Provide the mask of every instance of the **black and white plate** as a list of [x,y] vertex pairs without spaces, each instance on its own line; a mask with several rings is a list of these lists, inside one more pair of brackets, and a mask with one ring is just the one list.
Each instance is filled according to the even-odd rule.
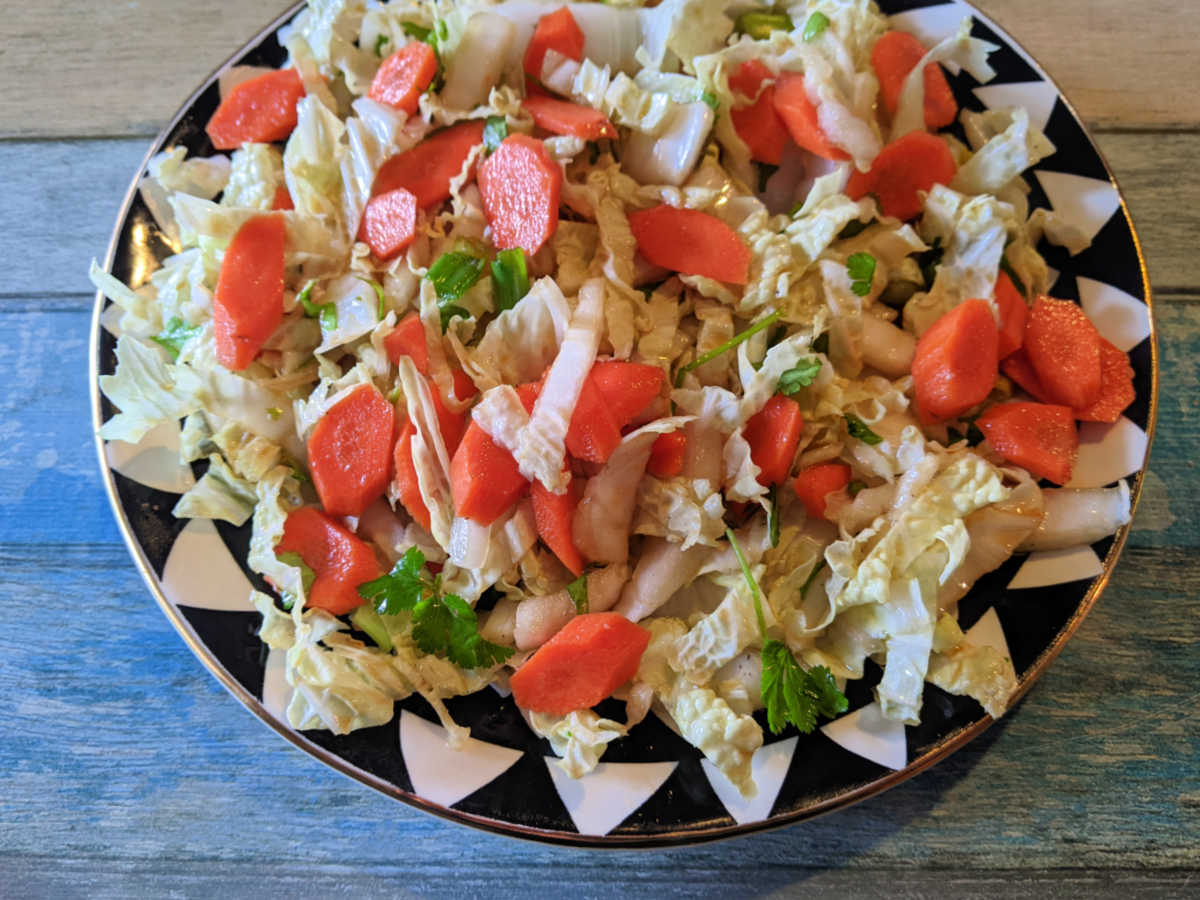
[[[962,746],[992,722],[975,701],[926,686],[921,726],[906,727],[881,718],[872,694],[879,670],[849,688],[850,712],[809,735],[770,736],[752,762],[759,795],[747,802],[700,754],[653,715],[609,748],[595,772],[575,782],[553,765],[549,744],[531,734],[511,700],[490,688],[446,703],[455,719],[471,728],[470,744],[453,759],[433,712],[418,696],[402,702],[392,723],[345,736],[291,730],[284,715],[288,692],[281,653],[267,652],[256,635],[260,617],[246,601],[252,584],[262,586],[245,566],[250,530],[202,520],[178,521],[170,513],[178,495],[195,482],[192,469],[177,462],[177,429],[163,428],[136,445],[100,441],[102,467],[114,510],[136,563],[166,615],[201,661],[244,705],[286,738],[325,763],[392,797],[459,822],[518,836],[574,845],[661,846],[718,838],[786,824],[835,809],[895,785]],[[1155,418],[1157,368],[1148,283],[1133,226],[1111,174],[1078,118],[1048,76],[1016,43],[965,2],[880,0],[895,24],[930,45],[953,32],[963,15],[974,14],[974,34],[1002,46],[990,59],[999,76],[983,87],[963,71],[949,79],[963,107],[1024,106],[1058,149],[1029,175],[1031,206],[1051,207],[1093,239],[1090,248],[1073,257],[1053,245],[1040,248],[1057,275],[1052,295],[1077,300],[1107,339],[1131,355],[1138,398],[1116,424],[1082,424],[1080,455],[1071,487],[1104,486],[1128,477],[1136,499]],[[983,578],[960,604],[960,620],[973,642],[993,645],[1010,657],[1023,693],[1055,657],[1105,586],[1129,527],[1090,546],[1018,556]],[[150,272],[169,252],[146,208],[131,187],[110,247],[107,268],[123,281]],[[203,128],[219,100],[215,72],[156,140],[150,154],[180,144],[196,155],[212,153]],[[96,377],[113,371],[115,338],[99,325],[104,298],[97,297],[90,366],[96,428],[113,410],[96,388]],[[225,65],[279,65],[285,60],[274,33],[298,11],[294,8],[256,37]]]

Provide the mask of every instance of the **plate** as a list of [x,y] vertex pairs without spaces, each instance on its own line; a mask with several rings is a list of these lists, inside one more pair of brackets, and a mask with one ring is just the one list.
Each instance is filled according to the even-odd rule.
[[[114,511],[136,564],[161,608],[199,659],[240,702],[289,741],[328,765],[396,799],[455,821],[501,833],[563,844],[593,846],[664,846],[725,837],[783,825],[843,807],[896,785],[966,744],[992,722],[975,701],[926,685],[922,724],[910,728],[882,719],[872,697],[880,673],[868,662],[867,677],[847,688],[851,711],[811,734],[769,735],[752,762],[760,796],[747,802],[691,747],[653,714],[609,748],[595,772],[575,782],[551,764],[550,745],[530,732],[510,699],[492,688],[446,702],[456,721],[471,726],[470,744],[452,760],[433,712],[419,696],[400,702],[392,723],[343,736],[291,730],[283,714],[287,696],[282,654],[268,651],[255,635],[260,618],[246,600],[252,585],[265,587],[245,565],[250,530],[204,520],[176,521],[169,512],[195,475],[176,460],[177,435],[168,428],[153,432],[137,445],[98,441],[101,466]],[[975,35],[1001,45],[991,58],[998,77],[982,88],[965,71],[948,77],[961,107],[1021,105],[1059,150],[1027,173],[1032,207],[1051,207],[1093,239],[1090,248],[1073,257],[1057,246],[1039,246],[1056,277],[1052,295],[1079,301],[1106,338],[1130,355],[1138,398],[1115,425],[1083,424],[1079,464],[1071,486],[1103,486],[1128,477],[1136,503],[1156,415],[1157,361],[1146,270],[1131,220],[1111,173],[1068,102],[1034,60],[985,16],[962,2],[881,1],[895,24],[931,45],[952,32],[963,15],[973,14]],[[974,642],[992,644],[1011,657],[1023,695],[1059,652],[1103,590],[1128,534],[1129,527],[1093,545],[1015,557],[981,579],[960,605],[960,621]],[[149,155],[179,144],[198,154],[212,153],[203,129],[218,102],[217,76],[230,65],[281,65],[285,55],[273,35],[300,9],[295,7],[250,41],[194,94],[154,143]],[[106,267],[122,280],[144,279],[170,251],[136,192],[135,177],[113,235]],[[115,340],[99,323],[105,299],[97,297],[91,345],[90,376],[96,427],[114,412],[97,388],[96,378],[113,370]]]

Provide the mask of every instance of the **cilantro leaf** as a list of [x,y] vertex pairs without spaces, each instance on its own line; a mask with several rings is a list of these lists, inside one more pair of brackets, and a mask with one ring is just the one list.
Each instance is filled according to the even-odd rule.
[[848,413],[843,416],[846,423],[848,432],[851,437],[860,440],[869,445],[876,445],[883,441],[881,437],[870,429],[866,423],[859,417],[852,413]]
[[806,22],[805,26],[802,33],[802,40],[809,43],[815,39],[829,27],[830,21],[827,16],[818,11],[811,14]]
[[715,112],[720,112],[720,102],[716,95],[710,91],[704,90],[701,94],[699,99],[711,108]]
[[844,694],[837,689],[835,680],[830,670],[824,666],[817,666],[807,670],[809,685],[809,694],[816,706],[819,714],[824,717],[831,718],[844,712],[848,709],[848,701]]
[[585,614],[589,612],[589,602],[587,584],[587,578],[586,573],[581,575],[573,581],[567,585],[566,589],[575,606],[577,614]]
[[847,269],[851,282],[851,291],[858,296],[863,297],[869,295],[876,268],[876,259],[870,253],[858,252],[851,255],[847,261]]
[[359,586],[357,593],[366,600],[372,602],[379,613],[393,615],[402,611],[412,610],[417,606],[425,592],[432,590],[433,584],[424,576],[425,556],[417,547],[410,547],[389,573]]
[[168,351],[173,361],[177,360],[183,345],[201,330],[201,326],[188,326],[180,317],[174,316],[167,321],[164,332],[150,338]]
[[815,357],[811,357],[805,360],[801,360],[795,367],[786,371],[779,377],[777,391],[789,396],[796,394],[800,389],[811,385],[821,369],[821,360]]

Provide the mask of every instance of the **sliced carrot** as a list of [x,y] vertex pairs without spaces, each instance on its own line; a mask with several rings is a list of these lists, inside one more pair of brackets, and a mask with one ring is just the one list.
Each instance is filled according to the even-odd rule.
[[[430,381],[429,386],[432,397],[440,432],[449,454],[453,455],[459,444],[466,429],[470,416],[469,410],[454,412],[447,407],[437,386]],[[460,386],[458,377],[456,379],[456,397]]]
[[1024,332],[1029,310],[1024,298],[1006,273],[1001,272],[996,281],[994,294],[999,316],[999,333],[998,358],[1004,359],[1021,348],[1024,341]]
[[811,102],[806,91],[803,74],[796,72],[782,72],[777,77],[774,96],[774,106],[795,143],[817,156],[832,160],[850,160],[849,154],[831,142],[819,124],[817,107]]
[[410,422],[406,422],[396,441],[393,453],[393,465],[394,471],[392,483],[393,491],[414,521],[427,531],[431,531],[431,516],[420,491],[418,479],[412,455],[411,442],[416,432],[415,426]]
[[508,451],[494,442],[488,433],[472,420],[451,460],[451,491],[457,515],[471,519],[482,525],[489,525],[505,513],[528,488],[529,483],[521,474],[517,463]]
[[563,172],[561,166],[550,157],[542,142],[527,135],[515,134],[505,138],[480,168],[478,179],[485,214],[491,229],[493,244],[500,249],[521,248],[533,256],[553,234],[557,227]]
[[1134,371],[1126,354],[1101,337],[1101,356],[1102,386],[1098,399],[1089,407],[1074,410],[1075,417],[1081,421],[1116,422],[1122,413],[1137,397],[1133,385]]
[[276,187],[273,198],[272,207],[272,211],[285,211],[294,210],[294,204],[289,191],[286,185],[282,184]]
[[997,346],[998,334],[994,316],[988,304],[981,299],[971,299],[960,304],[942,315],[918,340],[911,369],[916,399],[921,419],[926,424],[955,417],[984,401],[994,386],[998,372]]
[[788,397],[778,394],[771,397],[760,411],[749,418],[744,426],[743,434],[750,447],[752,461],[761,469],[757,480],[765,486],[782,482],[786,479],[794,459],[803,426],[803,419],[798,402]]
[[641,254],[652,264],[686,274],[705,276],[719,281],[742,285],[748,281],[751,253],[736,232],[721,220],[703,211],[661,205],[647,209],[631,212],[627,218]]
[[608,401],[599,388],[593,375],[589,373],[581,388],[565,439],[566,448],[572,457],[597,463],[605,463],[622,440],[620,429],[610,412]]
[[1069,481],[1078,450],[1078,436],[1072,410],[1065,406],[1029,402],[1011,401],[991,407],[975,422],[996,452],[1006,460],[1024,468],[1036,477],[1046,479],[1060,485]]
[[267,340],[282,322],[286,239],[286,227],[282,216],[265,214],[250,218],[239,228],[225,252],[213,298],[213,324],[217,358],[222,365],[233,371],[243,370],[254,360]]
[[370,99],[390,106],[411,115],[417,111],[420,94],[430,85],[437,73],[438,63],[436,53],[430,45],[422,41],[411,41],[393,53],[381,64],[372,81],[368,93]]
[[357,592],[357,586],[381,576],[380,566],[370,546],[358,538],[339,522],[313,507],[303,507],[290,513],[284,523],[282,538],[275,547],[276,553],[297,553],[316,576],[306,598],[306,606],[325,610],[334,615],[342,615],[358,607],[364,602]]
[[541,539],[574,575],[581,575],[585,563],[573,542],[572,523],[575,511],[581,497],[580,481],[573,478],[567,491],[562,494],[554,494],[537,481],[531,483],[531,496],[537,532]]
[[532,414],[533,408],[540,393],[542,386],[542,382],[530,382],[516,386],[516,391],[527,413]]
[[873,161],[869,172],[853,171],[847,183],[846,195],[856,200],[870,194],[877,195],[882,213],[905,221],[915,218],[922,212],[923,204],[918,192],[928,192],[934,184],[949,184],[958,169],[948,145],[940,138],[926,132],[918,131],[904,135],[883,148]]
[[647,464],[646,471],[655,477],[662,479],[672,478],[680,474],[684,463],[687,442],[686,433],[682,430],[660,434],[652,444],[650,458]]
[[387,160],[379,169],[372,188],[372,195],[382,194],[400,187],[407,189],[416,197],[418,207],[426,209],[449,198],[451,180],[461,172],[472,149],[482,142],[484,122],[472,119],[438,131],[414,147]]
[[463,401],[467,400],[475,396],[478,392],[473,380],[464,370],[455,368],[452,372],[455,396],[458,400]]
[[1099,399],[1102,386],[1102,375],[1100,359],[1101,337],[1079,305],[1069,301],[1040,296],[1035,301],[1026,323],[1024,349],[1046,393],[1054,402],[1075,408],[1088,408]]
[[424,326],[417,311],[413,311],[404,316],[384,339],[384,349],[391,361],[396,364],[403,355],[411,358],[416,369],[423,375],[429,375],[428,351]]
[[217,150],[233,150],[248,142],[267,143],[285,140],[297,125],[296,105],[306,94],[300,77],[296,70],[290,68],[265,73],[237,85],[225,96],[206,126],[206,132]]
[[582,61],[585,41],[585,36],[569,9],[564,6],[539,18],[530,42],[526,49],[523,60],[523,68],[526,74],[540,81],[546,52],[552,49],[567,58],[577,61]]
[[[880,91],[888,116],[895,116],[904,82],[908,75],[926,54],[926,49],[919,39],[906,32],[888,31],[878,39],[871,53],[872,65],[880,85]],[[928,63],[924,70],[924,121],[927,129],[936,130],[951,125],[957,116],[958,107],[946,77],[937,63]]]
[[1020,349],[1003,359],[1000,364],[1001,371],[1019,386],[1038,401],[1047,403],[1051,402],[1024,350]]
[[667,381],[663,370],[653,365],[614,360],[594,363],[590,375],[606,401],[609,413],[618,429],[623,428],[635,420],[661,393]]
[[775,108],[775,88],[773,84],[762,87],[764,81],[774,77],[768,68],[757,59],[742,63],[729,80],[731,89],[754,102],[747,106],[735,107],[730,110],[731,120],[739,136],[748,147],[753,159],[773,165],[780,165],[783,152],[790,140],[787,128]]
[[372,196],[365,207],[358,239],[367,243],[375,257],[381,260],[391,259],[412,244],[416,236],[418,209],[416,197],[404,187]]
[[514,700],[522,709],[554,715],[565,715],[572,711],[591,707],[612,694],[619,687],[633,678],[650,638],[648,631],[616,613],[603,612],[577,615],[536,652],[509,680]]
[[522,107],[531,115],[536,126],[554,134],[578,137],[585,140],[596,140],[602,138],[617,139],[617,131],[606,115],[600,110],[547,96],[528,96],[522,102]]
[[358,516],[382,494],[387,485],[392,449],[394,418],[394,408],[373,385],[365,384],[356,388],[327,410],[312,431],[307,444],[309,463],[314,485],[326,512],[336,516]]
[[826,463],[807,467],[799,472],[794,481],[794,490],[810,515],[815,518],[825,518],[828,495],[845,489],[851,479],[851,467],[843,463]]

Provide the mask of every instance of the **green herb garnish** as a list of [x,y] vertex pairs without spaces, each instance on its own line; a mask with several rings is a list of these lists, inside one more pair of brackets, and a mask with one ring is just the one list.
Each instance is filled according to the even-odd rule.
[[201,326],[188,326],[179,316],[172,316],[166,324],[164,331],[150,338],[156,343],[163,347],[170,355],[173,361],[177,360],[184,344],[193,337],[201,330]]
[[577,614],[582,615],[589,612],[589,602],[587,584],[587,576],[586,572],[568,584],[566,589],[575,606]]
[[860,440],[869,445],[876,445],[883,441],[881,437],[870,429],[866,423],[859,417],[852,413],[848,413],[843,416],[846,423],[850,437]]
[[771,547],[777,547],[779,543],[781,526],[778,505],[778,484],[772,484],[768,491],[768,500],[769,504],[768,515],[768,531]]
[[675,382],[676,387],[681,386],[685,375],[715,358],[737,346],[771,325],[779,319],[779,312],[776,311],[761,319],[742,332],[717,347],[706,352],[691,362],[681,367],[677,372]]
[[483,134],[483,140],[487,153],[494,153],[500,144],[508,135],[507,119],[503,116],[490,116],[486,119]]
[[816,357],[810,357],[798,362],[796,366],[786,371],[780,376],[777,387],[778,392],[788,396],[794,395],[803,387],[810,386],[818,375],[822,364],[820,359]]
[[851,282],[851,291],[859,297],[866,297],[870,292],[877,264],[875,259],[870,253],[858,252],[851,255],[847,261],[847,269]]
[[856,479],[850,481],[847,485],[847,490],[851,498],[856,497],[860,492],[866,488],[866,483],[860,480]]
[[705,90],[701,94],[699,99],[711,108],[715,112],[720,112],[720,104],[719,100],[715,94],[709,91]]

